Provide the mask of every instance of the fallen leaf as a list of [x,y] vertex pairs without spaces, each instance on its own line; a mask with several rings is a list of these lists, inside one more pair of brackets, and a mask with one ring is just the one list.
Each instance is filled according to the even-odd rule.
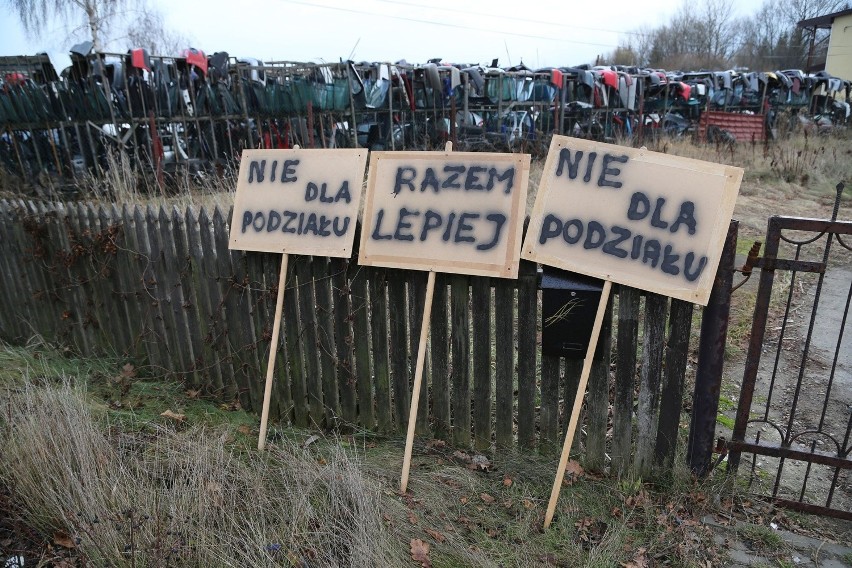
[[426,528],[425,531],[428,534],[439,543],[442,543],[446,541],[446,537],[438,531],[434,529]]
[[467,454],[461,451],[457,450],[451,456],[465,463],[471,463],[471,457]]
[[250,435],[251,433],[251,429],[248,425],[244,424],[240,426],[239,426],[237,430],[240,433],[246,435]]
[[495,498],[490,495],[486,493],[482,493],[481,492],[480,497],[485,503],[490,504],[495,502]]
[[315,435],[312,435],[302,444],[301,448],[306,448],[318,440],[319,440],[319,436]]
[[133,365],[128,363],[123,366],[121,371],[121,375],[126,378],[134,378],[137,374]]
[[446,485],[454,489],[461,489],[462,485],[457,481],[449,477],[443,476],[439,476],[439,480]]
[[624,568],[649,568],[649,561],[646,555],[647,550],[643,547],[638,548],[634,557],[630,562],[620,564]]
[[503,480],[503,485],[506,487],[510,487],[513,485],[513,481],[509,476],[505,476]]
[[575,460],[569,460],[566,465],[565,472],[566,476],[563,482],[569,485],[576,481],[580,477],[584,475],[584,470],[580,464]]
[[383,519],[388,523],[390,523],[392,519],[391,518],[387,513],[383,514]]
[[53,543],[64,548],[71,549],[75,548],[76,546],[73,539],[66,533],[61,531],[55,531],[53,537]]
[[493,528],[489,528],[486,532],[490,538],[496,538],[498,534],[497,530]]
[[201,392],[200,388],[199,390],[194,390],[190,389],[186,391],[185,392],[186,396],[191,399],[195,399],[199,398]]
[[179,414],[174,412],[169,409],[160,414],[160,416],[174,420],[178,422],[183,422],[186,420],[186,416],[183,414]]
[[429,558],[430,545],[426,542],[419,539],[411,539],[410,544],[411,557],[416,562],[420,563],[425,568],[431,568],[431,562]]
[[535,504],[531,501],[528,499],[524,499],[523,502],[523,506],[527,509],[529,510],[535,508]]
[[408,511],[408,519],[411,524],[416,525],[418,522],[416,517],[413,512]]
[[461,505],[462,503],[463,505],[468,503],[468,498],[464,496],[460,498]]
[[426,443],[426,448],[430,449],[435,448],[441,448],[446,447],[447,444],[446,441],[438,439],[432,439]]

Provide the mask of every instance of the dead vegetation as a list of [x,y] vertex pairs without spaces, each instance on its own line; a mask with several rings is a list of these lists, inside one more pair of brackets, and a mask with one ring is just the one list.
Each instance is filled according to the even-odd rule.
[[67,380],[41,387],[28,380],[7,399],[0,424],[2,452],[0,475],[23,519],[51,543],[50,554],[60,557],[70,553],[79,563],[100,566],[261,566],[270,564],[324,566],[375,566],[399,564],[403,550],[381,519],[379,486],[361,473],[355,455],[339,446],[328,446],[322,459],[295,444],[282,441],[263,454],[242,451],[227,431],[200,427],[174,427],[159,422],[140,432],[119,428],[92,407],[84,391]]

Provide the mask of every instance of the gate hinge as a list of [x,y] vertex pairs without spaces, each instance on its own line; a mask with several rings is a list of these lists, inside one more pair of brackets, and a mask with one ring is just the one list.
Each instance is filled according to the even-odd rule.
[[745,262],[739,270],[735,269],[743,274],[744,279],[731,289],[731,294],[735,291],[750,279],[753,269],[758,259],[758,255],[762,244],[760,241],[755,241],[749,251]]

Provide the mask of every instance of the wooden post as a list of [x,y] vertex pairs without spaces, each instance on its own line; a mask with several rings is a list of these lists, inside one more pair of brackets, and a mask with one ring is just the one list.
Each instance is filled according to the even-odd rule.
[[265,450],[267,424],[268,420],[273,376],[274,364],[277,352],[283,306],[284,293],[288,261],[289,254],[283,253],[278,282],[278,292],[276,300],[276,304],[267,369],[258,445],[258,450]]
[[[426,347],[431,317],[431,312],[435,286],[436,272],[430,269],[428,276],[420,335],[411,400],[407,430],[406,442],[401,479],[400,489],[404,494],[407,489],[416,423],[417,414],[422,381],[423,368],[425,363]],[[448,141],[445,146],[445,150],[450,153],[453,149],[453,141]]]
[[606,309],[610,294],[612,282],[609,280],[605,280],[589,343],[584,361],[581,375],[563,447],[544,522],[544,528],[548,528],[551,524],[562,483],[586,388]]
[[434,291],[436,273],[430,269],[428,276],[418,351],[409,416],[407,427],[407,434],[401,481],[401,490],[404,494],[407,488],[413,443],[421,384],[426,351],[426,346],[429,329],[431,309]]

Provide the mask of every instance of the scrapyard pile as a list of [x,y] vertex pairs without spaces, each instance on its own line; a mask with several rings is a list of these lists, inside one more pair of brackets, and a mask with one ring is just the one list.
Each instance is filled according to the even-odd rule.
[[70,180],[84,172],[97,173],[109,167],[110,159],[118,151],[132,163],[163,174],[233,167],[242,148],[335,147],[367,147],[373,149],[433,149],[452,139],[460,149],[545,148],[548,134],[557,133],[597,139],[643,142],[648,137],[694,135],[707,140],[759,140],[772,135],[779,124],[804,123],[818,132],[848,125],[850,114],[850,82],[822,73],[808,75],[798,70],[742,73],[734,71],[669,72],[631,67],[570,67],[530,69],[523,65],[508,67],[446,64],[437,59],[425,64],[352,63],[320,64],[237,59],[221,51],[209,56],[192,48],[179,57],[153,57],[141,49],[122,54],[93,54],[89,42],[71,48],[72,65],[58,75],[46,55],[0,58],[0,163],[7,172],[31,180],[39,176]]

